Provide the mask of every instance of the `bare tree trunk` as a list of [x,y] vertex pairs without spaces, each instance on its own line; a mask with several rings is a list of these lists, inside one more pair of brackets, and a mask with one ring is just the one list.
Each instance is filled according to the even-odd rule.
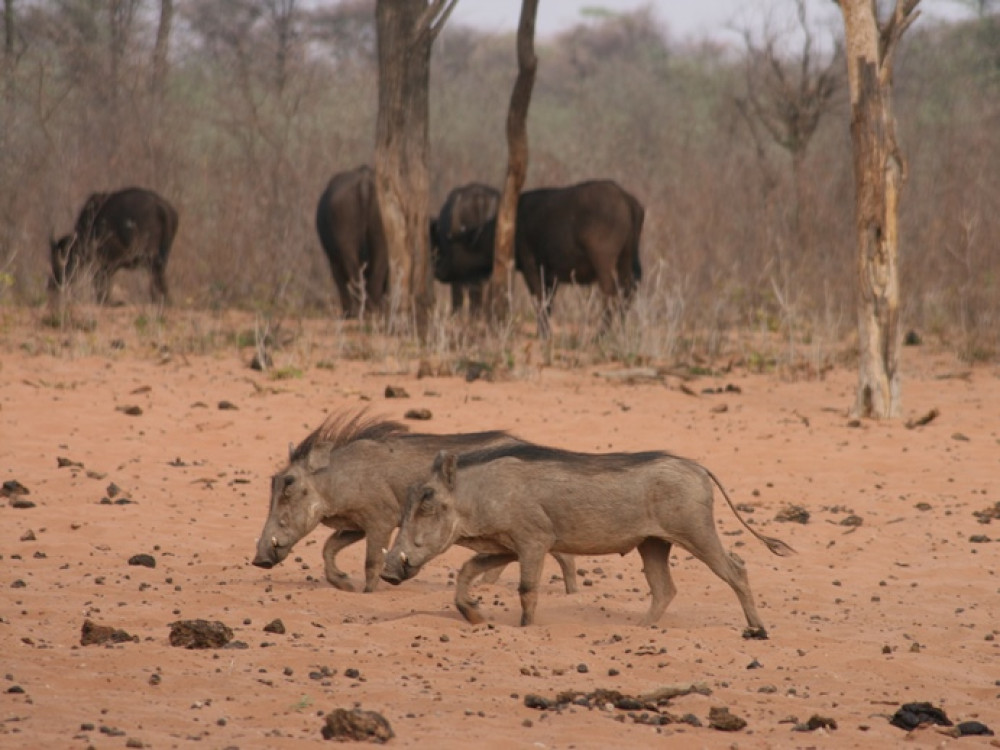
[[379,72],[379,91],[375,154],[376,187],[394,278],[401,278],[406,286],[404,298],[412,305],[419,337],[424,340],[434,303],[433,270],[430,260],[429,225],[429,99],[430,59],[433,42],[457,2],[451,0],[376,0]]
[[4,59],[5,67],[9,70],[12,66],[14,54],[15,19],[14,12],[14,0],[4,0],[4,8],[3,12],[4,20]]
[[539,0],[523,0],[517,36],[518,75],[511,95],[506,128],[508,147],[508,168],[497,216],[495,242],[494,264],[490,284],[490,296],[494,320],[503,321],[510,313],[513,278],[515,269],[514,250],[517,205],[520,193],[526,178],[529,154],[526,123],[537,67],[537,59],[534,48],[535,24]]
[[901,341],[899,319],[898,211],[900,191],[905,174],[905,165],[895,137],[895,126],[891,104],[892,63],[894,51],[904,31],[917,16],[913,12],[919,0],[897,0],[890,19],[880,25],[872,0],[840,0],[846,31],[848,72],[852,109],[851,127],[856,191],[856,227],[858,246],[859,379],[854,411],[859,416],[884,419],[898,416],[901,412],[901,389],[899,363]]
[[171,32],[173,16],[173,0],[160,0],[160,14],[152,60],[152,73],[150,87],[155,97],[162,97],[167,75],[169,40]]

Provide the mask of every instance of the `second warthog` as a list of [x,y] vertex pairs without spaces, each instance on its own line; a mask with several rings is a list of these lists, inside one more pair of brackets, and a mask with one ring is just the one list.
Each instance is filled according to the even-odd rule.
[[741,523],[776,555],[788,555],[794,551],[780,540],[762,535],[745,523],[714,474],[697,463],[662,452],[585,454],[526,444],[506,444],[458,455],[445,451],[436,457],[430,479],[411,488],[394,546],[387,556],[383,578],[394,585],[415,575],[423,565],[455,543],[479,552],[462,567],[456,581],[455,604],[466,619],[474,623],[483,621],[476,601],[467,593],[471,581],[484,572],[517,560],[520,564],[521,625],[533,623],[544,554],[557,552],[576,555],[624,554],[638,547],[653,599],[643,624],[655,624],[677,592],[668,568],[671,545],[678,544],[703,562],[735,591],[748,622],[744,637],[767,638],[765,627],[756,609],[743,563],[723,548],[713,518],[713,482],[718,487]]
[[[365,572],[365,592],[373,591],[378,581],[392,532],[398,525],[409,485],[423,480],[439,450],[474,450],[493,445],[520,444],[518,439],[504,431],[441,435],[410,433],[402,423],[358,414],[331,416],[290,452],[288,465],[272,477],[270,511],[258,542],[254,565],[268,570],[285,559],[295,544],[321,524],[335,529],[322,547],[326,579],[338,589],[353,591],[354,586],[336,564],[336,555],[348,546],[366,537]],[[569,594],[577,589],[573,558],[555,553]]]

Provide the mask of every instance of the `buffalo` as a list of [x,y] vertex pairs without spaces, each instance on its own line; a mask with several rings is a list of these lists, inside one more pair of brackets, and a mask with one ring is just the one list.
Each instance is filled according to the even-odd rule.
[[516,263],[538,307],[540,333],[548,335],[548,322],[557,282],[587,285],[596,282],[605,299],[604,325],[609,322],[612,309],[628,303],[641,277],[639,243],[644,217],[644,208],[637,199],[611,180],[595,180],[561,188],[542,188],[521,193],[518,204],[515,240]]
[[[557,283],[597,284],[605,298],[604,327],[609,323],[612,310],[627,305],[641,278],[639,244],[645,209],[637,199],[612,180],[593,180],[562,188],[544,188],[522,192],[518,201],[514,250],[516,267],[521,272],[538,308],[540,334],[548,336],[549,317]],[[482,283],[492,270],[496,227],[495,217],[478,227],[468,224],[463,231],[452,231],[450,242],[441,241],[448,231],[441,228],[456,224],[440,218],[432,231],[436,236],[435,274],[438,279],[456,284]]]
[[389,253],[376,194],[374,171],[365,164],[353,170],[342,172],[333,176],[320,197],[316,213],[316,228],[338,290],[345,317],[358,318],[368,307],[379,308],[388,290],[389,272]]
[[80,269],[89,269],[93,274],[93,285],[98,303],[107,304],[113,275],[120,269],[148,268],[151,276],[150,288],[152,300],[158,304],[170,302],[165,274],[170,251],[178,226],[178,214],[170,203],[153,191],[133,187],[114,192],[92,193],[78,215],[73,232],[50,242],[52,275],[49,286],[54,290],[71,283]]
[[492,274],[494,226],[500,199],[500,192],[489,186],[478,183],[471,183],[452,190],[447,197],[436,220],[432,218],[430,233],[434,264],[434,275],[437,280],[451,285],[452,306],[454,313],[462,310],[466,292],[469,299],[470,314],[476,314],[481,310],[484,286]]

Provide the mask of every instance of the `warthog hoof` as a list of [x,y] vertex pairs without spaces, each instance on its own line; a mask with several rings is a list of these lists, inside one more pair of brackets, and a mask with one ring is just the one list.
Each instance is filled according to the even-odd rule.
[[456,602],[456,606],[465,619],[470,623],[476,625],[481,624],[486,621],[479,609],[478,602],[468,603],[462,603]]
[[348,592],[355,592],[356,590],[355,586],[351,583],[346,573],[340,572],[334,574],[328,573],[326,575],[327,581],[334,587],[340,590]]
[[760,625],[756,627],[748,627],[744,629],[742,636],[744,639],[761,640],[768,640],[768,635],[766,629]]

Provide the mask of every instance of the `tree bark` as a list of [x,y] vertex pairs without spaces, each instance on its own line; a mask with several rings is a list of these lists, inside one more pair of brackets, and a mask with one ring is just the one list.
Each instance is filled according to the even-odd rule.
[[916,17],[913,11],[919,0],[898,0],[889,20],[880,25],[872,0],[839,0],[845,24],[849,86],[851,98],[851,131],[854,159],[858,286],[859,376],[854,413],[859,416],[881,419],[896,417],[901,413],[901,388],[899,364],[901,342],[899,316],[900,300],[898,246],[899,241],[898,220],[900,191],[905,175],[905,165],[895,137],[895,126],[891,104],[892,61],[894,51],[903,32]]
[[400,278],[405,286],[403,298],[411,308],[421,341],[426,339],[428,322],[434,303],[433,270],[430,260],[429,225],[429,98],[430,58],[433,42],[458,0],[376,0],[376,21],[378,41],[379,87],[375,155],[376,188],[393,271],[393,282]]
[[506,127],[508,146],[508,167],[497,216],[493,267],[490,284],[490,296],[494,321],[502,322],[509,318],[515,266],[514,257],[517,206],[520,193],[526,179],[529,155],[526,121],[537,70],[537,59],[534,48],[535,22],[537,14],[538,0],[523,0],[517,35],[518,73],[511,96]]
[[152,71],[150,87],[154,95],[158,98],[162,96],[167,75],[169,40],[171,32],[173,16],[173,0],[160,0],[160,13],[152,59]]

